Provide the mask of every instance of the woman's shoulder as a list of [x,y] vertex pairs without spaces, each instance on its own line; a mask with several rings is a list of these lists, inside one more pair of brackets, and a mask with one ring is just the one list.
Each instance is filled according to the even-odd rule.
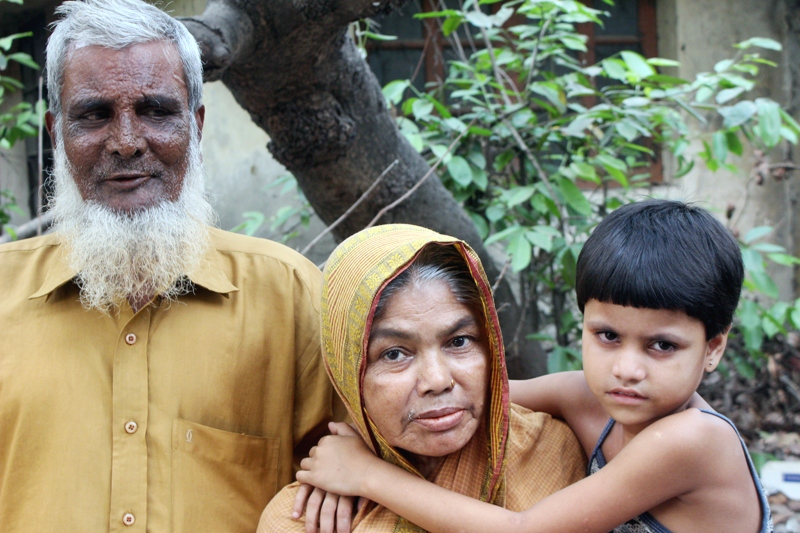
[[584,477],[585,473],[585,457],[578,441],[567,425],[545,413],[531,411],[515,404],[511,404],[509,418],[509,432],[506,453],[507,460],[506,465],[507,508],[520,511],[528,508],[545,497]]

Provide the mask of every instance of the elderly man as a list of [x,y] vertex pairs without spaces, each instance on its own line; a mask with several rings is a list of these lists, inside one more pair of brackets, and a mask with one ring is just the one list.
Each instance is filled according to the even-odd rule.
[[55,145],[55,235],[0,246],[0,531],[29,533],[62,531],[253,532],[266,502],[293,477],[293,456],[315,441],[332,415],[332,391],[319,357],[319,271],[306,259],[278,244],[231,234],[209,227],[214,215],[204,195],[199,141],[203,123],[201,61],[197,45],[181,23],[139,0],[91,0],[64,3],[46,51],[50,105],[46,123]]

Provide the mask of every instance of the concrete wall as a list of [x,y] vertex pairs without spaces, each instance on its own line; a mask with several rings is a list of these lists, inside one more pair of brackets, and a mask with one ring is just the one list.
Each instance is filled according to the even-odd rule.
[[[732,45],[753,36],[768,37],[785,44],[787,40],[783,0],[658,0],[659,35],[659,55],[676,59],[682,64],[675,74],[689,80],[699,73],[712,71],[716,62],[734,56],[737,51]],[[766,239],[796,253],[800,252],[794,237],[798,223],[797,214],[798,188],[795,182],[800,176],[778,182],[771,179],[759,187],[752,178],[753,153],[746,151],[741,158],[730,155],[728,161],[738,167],[736,173],[721,169],[716,172],[709,171],[702,162],[697,162],[693,171],[681,179],[668,179],[669,185],[661,191],[665,196],[698,202],[715,212],[722,219],[727,206],[735,206],[735,211],[731,223],[742,236],[753,226],[772,225],[776,231]],[[785,106],[789,104],[789,69],[764,66],[760,73],[760,88],[746,97],[769,97]],[[772,272],[781,293],[787,299],[795,295],[794,275],[790,268],[774,268]],[[779,146],[768,155],[773,163],[792,158],[791,146]],[[795,60],[783,53],[758,50],[763,56],[784,66]],[[711,137],[698,125],[698,139],[689,150],[692,154],[702,151],[701,139]],[[666,159],[665,176],[674,174],[674,163]]]

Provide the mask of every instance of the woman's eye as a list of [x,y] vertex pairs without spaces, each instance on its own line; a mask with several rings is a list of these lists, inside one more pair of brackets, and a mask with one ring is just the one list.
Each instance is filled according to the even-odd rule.
[[381,356],[383,359],[391,362],[395,362],[403,360],[405,358],[405,354],[399,349],[391,349],[384,352]]
[[468,345],[471,339],[467,336],[459,336],[455,338],[454,338],[451,343],[453,347],[458,348],[462,348]]

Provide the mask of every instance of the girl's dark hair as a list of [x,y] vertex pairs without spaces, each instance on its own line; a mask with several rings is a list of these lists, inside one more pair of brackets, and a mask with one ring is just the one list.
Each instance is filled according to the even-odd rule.
[[722,332],[730,325],[740,296],[743,278],[743,263],[738,243],[722,224],[703,209],[675,201],[649,200],[623,206],[609,214],[596,228],[583,247],[577,262],[576,291],[579,308],[583,312],[586,302],[592,299],[607,303],[640,308],[678,310],[704,323],[707,341]]
[[412,263],[402,272],[385,286],[381,294],[372,319],[377,321],[385,310],[386,306],[393,295],[410,285],[417,285],[429,281],[440,280],[446,283],[459,303],[466,305],[482,317],[483,309],[480,292],[467,264],[464,258],[455,246],[431,243],[424,246]]

